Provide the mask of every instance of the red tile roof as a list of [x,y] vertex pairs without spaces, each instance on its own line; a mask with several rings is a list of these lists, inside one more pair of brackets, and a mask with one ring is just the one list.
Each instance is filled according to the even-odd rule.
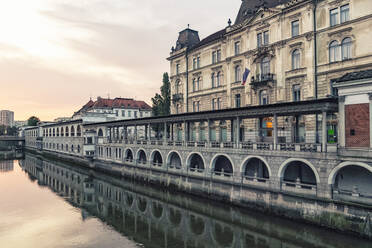
[[133,99],[125,98],[106,99],[104,98],[98,97],[96,101],[92,101],[91,99],[77,112],[75,114],[82,112],[85,112],[91,109],[100,108],[128,108],[146,110],[151,110],[152,108],[146,102],[142,101],[138,101]]

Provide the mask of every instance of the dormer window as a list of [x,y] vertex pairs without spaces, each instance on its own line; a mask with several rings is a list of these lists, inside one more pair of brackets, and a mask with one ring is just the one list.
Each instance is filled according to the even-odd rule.
[[176,74],[178,75],[180,72],[180,64],[178,64],[180,63],[176,64]]

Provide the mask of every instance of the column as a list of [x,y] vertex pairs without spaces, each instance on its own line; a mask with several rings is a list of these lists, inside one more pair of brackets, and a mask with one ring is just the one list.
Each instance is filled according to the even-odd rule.
[[183,140],[185,142],[187,142],[188,137],[187,134],[187,123],[188,122],[184,121],[183,129],[184,133],[183,131],[183,137],[184,135]]
[[211,141],[211,130],[210,129],[211,123],[209,119],[207,121],[207,142],[210,143]]
[[240,117],[237,117],[236,120],[236,140],[237,148],[239,148],[240,138]]
[[148,140],[148,125],[145,125],[145,140]]
[[148,124],[148,141],[151,141],[151,124]]
[[112,129],[113,128],[109,127],[109,142],[111,142],[112,138]]
[[163,136],[164,142],[167,142],[167,124],[165,121],[164,126],[163,130],[165,130],[163,132]]
[[174,142],[174,125],[172,122],[170,125],[170,134],[171,138],[170,136],[172,142],[173,140]]
[[137,140],[138,138],[137,129],[137,125],[135,125],[134,132],[134,139]]
[[370,148],[372,148],[372,93],[369,93],[369,111],[370,117],[369,115],[370,119],[369,117],[370,122],[369,120],[370,136]]
[[339,114],[338,133],[338,142],[340,146],[341,147],[345,147],[346,143],[345,136],[345,100],[345,96],[340,96],[339,99]]
[[274,150],[277,150],[278,138],[277,120],[277,114],[274,114],[273,123],[273,140]]
[[127,140],[128,140],[128,130],[127,126],[124,126],[124,139]]
[[322,112],[322,152],[327,152],[327,112]]

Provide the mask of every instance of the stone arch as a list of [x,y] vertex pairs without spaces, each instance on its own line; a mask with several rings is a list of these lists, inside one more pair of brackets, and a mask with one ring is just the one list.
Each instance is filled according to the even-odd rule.
[[371,173],[372,173],[372,166],[366,163],[361,162],[357,162],[347,161],[345,162],[343,162],[334,168],[331,172],[328,178],[328,183],[329,185],[333,185],[335,183],[336,177],[339,171],[344,168],[350,166],[357,166],[365,169]]
[[192,170],[196,170],[200,172],[204,171],[205,169],[205,164],[206,166],[205,160],[202,154],[198,152],[194,152],[189,154],[186,160],[186,165],[188,169]]
[[127,148],[124,153],[124,157],[125,161],[129,162],[133,162],[134,158],[134,154],[132,148]]
[[[243,175],[248,176],[254,176],[255,172],[257,173],[257,177],[263,178],[267,178],[267,179],[271,178],[272,172],[271,174],[271,169],[266,159],[260,156],[256,156],[252,155],[245,158],[241,166],[241,171]],[[248,166],[249,167],[251,168],[249,170]]]
[[143,213],[145,213],[147,209],[147,200],[145,198],[139,197],[138,196],[137,202],[137,206],[138,210],[142,212]]
[[289,166],[299,162],[303,165],[306,165],[311,170],[314,175],[315,179],[315,184],[319,184],[320,182],[320,178],[318,173],[316,169],[313,164],[308,161],[309,160],[298,158],[290,158],[283,162],[280,167],[278,172],[278,176],[282,182],[283,178],[284,180],[285,173],[288,167]]
[[167,156],[167,165],[169,168],[182,169],[182,157],[180,153],[177,151],[173,150],[169,152]]
[[136,158],[138,162],[138,164],[146,164],[147,162],[147,157],[146,153],[143,149],[139,149],[137,152]]
[[103,137],[103,131],[100,127],[98,131],[98,136],[101,137]]
[[225,177],[226,176],[230,176],[233,174],[234,170],[234,165],[231,158],[228,155],[224,154],[216,154],[212,159],[210,165],[211,170],[218,175],[221,175],[223,169]]
[[163,157],[161,153],[158,149],[156,149],[151,152],[150,161],[152,165],[161,167],[163,164]]

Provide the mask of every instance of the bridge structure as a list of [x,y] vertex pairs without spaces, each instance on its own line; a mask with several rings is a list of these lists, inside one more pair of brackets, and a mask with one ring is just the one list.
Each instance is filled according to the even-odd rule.
[[25,145],[25,137],[9,136],[0,136],[0,148],[1,150],[5,150],[22,149]]

